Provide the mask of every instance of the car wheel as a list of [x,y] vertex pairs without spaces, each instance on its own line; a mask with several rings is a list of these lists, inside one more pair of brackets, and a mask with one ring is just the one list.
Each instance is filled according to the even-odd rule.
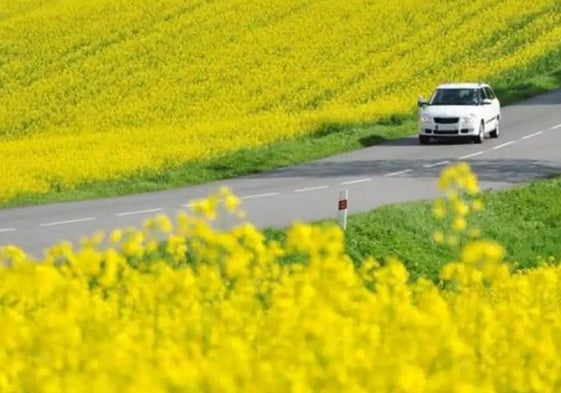
[[484,138],[484,124],[482,121],[480,124],[479,131],[478,135],[474,138],[474,142],[479,144],[483,142]]
[[496,122],[495,128],[494,130],[490,132],[490,137],[493,138],[498,138],[498,137],[500,133],[500,119],[498,118],[497,117]]
[[429,140],[429,137],[425,135],[419,135],[419,140],[420,144],[424,144],[422,145],[428,144]]

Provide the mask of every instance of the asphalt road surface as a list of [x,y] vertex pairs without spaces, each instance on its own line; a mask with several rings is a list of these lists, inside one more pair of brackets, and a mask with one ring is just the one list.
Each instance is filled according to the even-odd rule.
[[97,200],[0,210],[0,246],[11,244],[19,246],[39,258],[44,248],[62,240],[76,242],[83,236],[101,230],[108,232],[115,228],[140,225],[146,218],[162,213],[172,217],[194,198],[205,197],[223,185],[229,186],[241,199],[248,219],[258,227],[290,225],[294,220],[308,221],[336,217],[339,191],[347,189],[349,194],[349,214],[369,210],[384,204],[431,198],[439,194],[435,184],[444,165],[462,160],[469,162],[478,175],[481,187],[485,189],[500,189],[533,179],[561,173],[561,89],[503,108],[502,112],[501,133],[498,139],[485,139],[483,144],[454,142],[419,145],[415,135],[395,141],[293,167],[231,180],[173,190]]

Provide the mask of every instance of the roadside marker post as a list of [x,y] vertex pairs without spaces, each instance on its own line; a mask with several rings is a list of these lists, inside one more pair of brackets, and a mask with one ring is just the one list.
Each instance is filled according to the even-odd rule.
[[339,225],[342,229],[344,231],[346,230],[347,224],[348,202],[348,190],[343,190],[339,192],[338,211],[338,219]]

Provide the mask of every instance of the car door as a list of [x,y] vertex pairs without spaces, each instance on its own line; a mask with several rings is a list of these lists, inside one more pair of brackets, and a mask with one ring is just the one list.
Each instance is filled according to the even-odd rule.
[[488,96],[487,89],[483,86],[480,90],[482,116],[484,120],[485,124],[485,128],[487,131],[493,129],[493,123],[495,115],[494,108],[493,104],[487,105],[483,105],[483,100],[488,99],[492,99]]
[[492,105],[493,109],[492,115],[495,117],[500,115],[500,103],[493,89],[489,86],[486,87],[488,98],[492,99],[493,103]]

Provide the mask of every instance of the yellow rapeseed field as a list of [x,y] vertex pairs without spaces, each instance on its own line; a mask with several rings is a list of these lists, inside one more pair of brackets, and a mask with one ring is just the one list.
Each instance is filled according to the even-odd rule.
[[[163,215],[147,221],[143,230],[117,230],[109,235],[110,248],[96,247],[104,238],[103,232],[83,241],[83,247],[74,249],[68,244],[53,245],[42,261],[30,261],[23,251],[10,246],[1,251],[0,334],[0,392],[216,392],[369,392],[555,392],[561,390],[561,267],[546,266],[527,271],[512,271],[501,261],[505,251],[501,245],[478,237],[469,221],[469,212],[482,209],[476,176],[464,162],[445,169],[440,184],[446,191],[446,198],[435,202],[434,215],[444,219],[443,232],[435,234],[435,240],[461,244],[458,260],[445,265],[441,272],[442,284],[423,279],[412,281],[400,260],[391,259],[382,265],[370,258],[357,267],[344,252],[343,234],[337,226],[293,225],[284,244],[267,241],[251,224],[243,224],[229,232],[214,232],[207,223],[215,215],[217,199],[224,196],[228,207],[239,213],[236,197],[227,193],[203,200],[194,208],[199,214],[180,214],[176,222]],[[164,233],[167,237],[162,244],[154,240]]]
[[475,0],[468,2],[406,0],[398,2],[375,0],[266,1],[260,0],[201,1],[95,0],[20,0],[0,2],[0,173],[0,201],[25,193],[43,193],[55,187],[73,187],[82,183],[156,171],[230,151],[308,134],[326,122],[362,121],[412,109],[418,94],[429,92],[435,84],[448,80],[473,80],[498,77],[506,71],[525,66],[559,45],[561,34],[561,12],[558,0],[513,1]]

